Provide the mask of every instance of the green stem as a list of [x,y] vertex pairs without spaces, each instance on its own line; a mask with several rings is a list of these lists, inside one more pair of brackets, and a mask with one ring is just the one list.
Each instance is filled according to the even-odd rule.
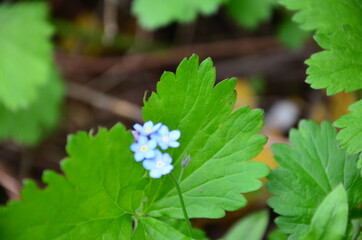
[[193,233],[191,223],[188,216],[187,212],[182,195],[181,190],[179,184],[173,175],[171,173],[169,174],[174,183],[176,187],[177,191],[180,201],[184,217],[185,220],[187,224],[188,228],[189,231],[192,238],[195,238]]
[[180,184],[180,182],[181,182],[184,171],[184,168],[182,167],[178,180],[178,184]]

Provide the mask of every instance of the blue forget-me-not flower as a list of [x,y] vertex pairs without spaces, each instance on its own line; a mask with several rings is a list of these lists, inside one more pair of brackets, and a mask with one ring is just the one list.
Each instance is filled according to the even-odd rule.
[[135,153],[134,156],[134,157],[137,162],[147,159],[155,157],[155,149],[157,145],[156,141],[152,140],[150,140],[145,136],[139,136],[138,138],[138,142],[132,143],[131,148],[131,150]]
[[156,140],[158,144],[162,150],[166,150],[169,147],[176,148],[180,146],[180,143],[176,141],[180,138],[181,134],[182,133],[178,130],[169,131],[168,127],[164,125],[162,125],[156,134],[151,135],[151,138]]
[[171,156],[167,153],[163,153],[156,147],[159,146],[162,150],[166,150],[169,147],[177,148],[181,144],[177,141],[180,137],[182,133],[178,130],[169,131],[169,129],[166,125],[162,125],[161,123],[154,124],[151,120],[142,125],[140,124],[135,124],[134,127],[135,131],[132,132],[135,138],[135,142],[131,144],[131,149],[134,153],[134,157],[137,162],[143,161],[143,167],[150,171],[150,176],[153,178],[158,178],[171,172],[173,168]]
[[138,123],[134,125],[134,129],[138,132],[139,132],[139,134],[144,136],[148,136],[154,133],[160,128],[162,124],[160,123],[158,123],[154,125],[152,121],[145,122],[143,126],[139,124]]
[[148,170],[150,170],[150,176],[153,178],[159,178],[163,175],[169,174],[174,167],[171,163],[173,161],[172,160],[171,156],[167,153],[163,153],[162,154],[160,150],[155,150],[156,154],[155,158],[149,160],[147,159],[142,162],[144,168]]

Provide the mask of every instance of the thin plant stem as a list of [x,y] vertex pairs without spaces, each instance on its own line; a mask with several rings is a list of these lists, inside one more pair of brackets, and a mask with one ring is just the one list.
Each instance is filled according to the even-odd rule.
[[181,182],[184,171],[184,168],[182,167],[178,180],[178,184],[180,184],[180,182]]
[[174,183],[176,187],[177,191],[180,201],[184,217],[185,220],[187,224],[188,228],[189,231],[192,238],[195,238],[193,233],[191,223],[188,216],[186,208],[184,202],[181,190],[179,184],[173,175],[171,173],[169,174]]

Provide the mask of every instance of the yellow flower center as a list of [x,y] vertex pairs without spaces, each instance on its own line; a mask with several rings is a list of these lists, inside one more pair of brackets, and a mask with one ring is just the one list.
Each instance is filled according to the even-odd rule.
[[141,147],[141,151],[144,152],[148,150],[146,149],[148,149],[146,145],[145,145]]
[[145,132],[149,133],[153,130],[150,129],[145,129]]

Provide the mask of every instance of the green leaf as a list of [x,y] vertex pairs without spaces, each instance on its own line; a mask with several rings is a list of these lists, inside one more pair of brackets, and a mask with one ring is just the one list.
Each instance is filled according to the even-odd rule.
[[64,90],[64,88],[57,71],[53,69],[46,83],[39,90],[41,93],[35,101],[26,108],[18,110],[14,112],[6,108],[4,105],[0,104],[0,127],[0,139],[5,140],[12,139],[17,142],[24,145],[33,146],[37,144],[40,141],[44,134],[54,127],[58,121],[60,113],[60,107]]
[[130,151],[126,151],[133,140],[132,134],[126,131],[122,125],[117,125],[108,132],[104,129],[100,129],[97,136],[92,136],[82,132],[70,137],[67,147],[69,157],[63,161],[61,167],[65,175],[65,177],[51,171],[46,171],[43,176],[43,181],[49,185],[43,190],[38,189],[32,181],[28,181],[23,189],[21,202],[12,202],[5,208],[0,209],[0,238],[16,240],[36,239],[40,240],[61,239],[130,239],[132,230],[131,215],[139,207],[142,197],[143,189],[148,182],[143,177],[145,172],[143,168],[135,162]]
[[329,95],[337,93],[344,90],[348,92],[357,90],[362,88],[362,79],[360,75],[362,46],[359,41],[362,37],[362,20],[361,16],[362,6],[362,2],[358,0],[332,0],[326,1],[304,0],[281,0],[281,3],[291,10],[298,10],[293,19],[300,23],[303,28],[309,30],[317,30],[316,40],[320,46],[327,50],[322,52],[315,54],[306,62],[309,66],[307,71],[308,75],[307,82],[311,84],[314,89],[326,88]]
[[[190,237],[189,235],[190,233],[188,227],[188,225],[184,219],[180,220],[167,218],[158,218],[162,221],[166,223],[172,227],[172,228],[176,229],[183,234]],[[193,229],[193,234],[196,240],[207,240],[210,238],[207,238],[206,233],[200,229],[194,228]]]
[[242,239],[255,240],[262,240],[269,222],[269,216],[268,211],[265,210],[258,212],[244,218],[237,222],[226,234],[223,238],[223,240],[238,240]]
[[331,192],[322,202],[315,213],[312,219],[310,232],[300,240],[340,240],[344,239],[348,223],[348,204],[346,192],[343,187],[343,185],[339,185],[336,189]]
[[307,30],[329,30],[334,28],[337,26],[341,26],[344,24],[348,24],[357,26],[361,24],[362,20],[360,17],[360,10],[362,6],[361,2],[357,0],[331,0],[325,1],[317,0],[280,0],[281,5],[282,4],[290,10],[296,11],[294,18],[295,21],[301,24],[301,27]]
[[284,233],[278,228],[277,228],[268,235],[268,240],[287,240],[288,238],[288,236]]
[[261,22],[270,19],[272,11],[275,4],[275,0],[229,0],[227,3],[227,7],[228,13],[238,21],[238,23],[247,28],[251,29],[255,29],[259,24]]
[[[191,218],[219,218],[225,215],[225,210],[232,211],[247,205],[246,199],[239,193],[244,193],[257,190],[261,187],[261,182],[256,180],[267,175],[269,171],[266,165],[258,162],[246,161],[256,156],[261,150],[266,141],[265,137],[257,134],[263,126],[263,112],[259,110],[250,111],[248,106],[231,113],[235,102],[235,79],[225,80],[215,86],[215,70],[211,60],[207,59],[199,66],[198,57],[194,55],[189,59],[185,59],[177,69],[176,74],[169,72],[163,74],[157,86],[157,93],[153,93],[143,108],[143,115],[146,120],[151,120],[165,124],[172,129],[179,129],[182,133],[180,140],[181,146],[170,152],[176,168],[172,173],[178,177],[182,158],[186,155],[190,155],[192,160],[185,170],[180,186]],[[182,219],[183,215],[175,188],[169,178],[166,177],[160,180],[152,180],[146,191],[146,195],[153,196],[146,204],[147,214],[158,217],[165,216]]]
[[280,41],[287,47],[294,50],[300,49],[303,45],[308,37],[310,36],[310,33],[300,28],[300,26],[289,18],[288,16],[278,27],[277,31],[277,35]]
[[[335,127],[344,128],[338,133],[337,138],[340,142],[342,148],[347,150],[350,154],[356,154],[362,152],[362,127],[361,123],[362,115],[362,99],[349,107],[350,113],[341,117],[341,118],[334,122]],[[360,156],[358,164],[359,168],[362,168],[362,154]]]
[[348,154],[339,148],[339,143],[336,139],[336,131],[329,122],[325,122],[319,127],[314,121],[302,121],[299,125],[299,130],[293,129],[290,133],[290,138],[291,146],[284,144],[276,144],[272,146],[276,161],[282,167],[272,171],[269,177],[268,188],[274,196],[269,200],[269,204],[280,216],[275,221],[284,233],[292,234],[289,239],[298,239],[308,233],[312,218],[318,207],[328,194],[338,185],[342,183],[347,193],[349,209],[355,208],[362,201],[362,180],[355,165],[357,160],[357,156]]
[[200,0],[196,1],[192,0],[170,0],[166,1],[160,0],[134,0],[132,7],[132,12],[137,18],[142,27],[152,30],[158,28],[163,27],[173,22],[190,22],[196,19],[197,14],[202,13],[200,14],[208,15],[212,14],[216,12],[218,8],[225,0]]
[[315,89],[327,88],[327,94],[332,95],[342,91],[351,92],[362,88],[362,78],[360,73],[362,58],[362,44],[360,44],[360,40],[362,37],[362,28],[346,25],[342,27],[335,27],[332,33],[318,33],[315,37],[316,40],[321,47],[327,50],[313,55],[310,59],[305,62],[309,65],[307,72],[308,76],[307,81]]
[[[117,125],[109,131],[101,128],[96,136],[82,132],[70,137],[68,141],[67,150],[69,157],[60,165],[65,176],[49,171],[44,174],[43,181],[49,185],[41,191],[33,182],[28,182],[22,192],[22,202],[12,202],[6,207],[0,209],[0,239],[22,240],[77,239],[131,239],[133,233],[133,239],[188,239],[183,230],[175,229],[166,218],[184,219],[174,186],[169,176],[164,176],[160,179],[150,179],[142,164],[135,162],[130,146],[134,139],[131,133],[126,131],[122,125]],[[193,217],[220,217],[224,215],[225,210],[235,210],[245,205],[247,201],[240,193],[257,190],[262,185],[258,179],[265,176],[269,171],[266,165],[256,162],[246,162],[260,152],[265,142],[265,137],[257,134],[263,124],[262,119],[263,115],[260,110],[250,111],[247,107],[231,113],[235,101],[234,80],[226,80],[214,87],[215,73],[211,60],[206,60],[199,66],[197,57],[193,56],[190,60],[184,60],[180,65],[176,74],[165,73],[158,85],[158,94],[154,93],[144,107],[144,118],[169,125],[170,129],[180,129],[182,133],[180,140],[181,146],[169,152],[173,158],[174,169],[172,173],[176,176],[180,173],[182,157],[186,154],[190,154],[192,159],[185,170],[181,185],[189,215]],[[156,216],[164,216],[160,219],[152,218]]]
[[191,240],[192,238],[186,236],[181,233],[175,229],[161,221],[158,220],[154,218],[146,217],[147,218],[142,218],[136,231],[135,234],[132,239],[136,240],[143,239],[168,240],[172,239],[183,240]]
[[1,55],[0,60],[0,103],[8,109],[12,111],[19,110],[27,107],[35,101],[39,94],[40,87],[46,84],[51,70],[52,56],[52,45],[50,38],[53,32],[53,28],[47,20],[48,9],[45,2],[22,2],[10,5],[6,4],[0,5],[0,22],[5,23],[0,25],[0,51]]

